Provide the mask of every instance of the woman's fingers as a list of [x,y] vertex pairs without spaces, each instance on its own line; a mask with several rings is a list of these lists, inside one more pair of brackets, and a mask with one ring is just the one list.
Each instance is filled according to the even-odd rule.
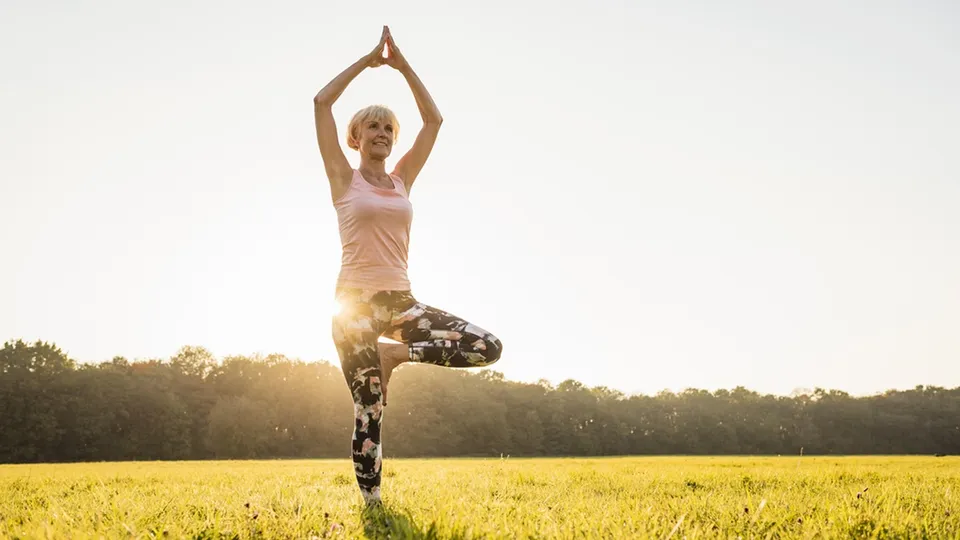
[[387,36],[387,45],[392,52],[399,54],[399,51],[394,40],[393,36],[388,31]]
[[382,32],[381,37],[375,50],[377,52],[383,53],[382,52],[387,42],[388,37],[389,33],[387,26],[384,26]]
[[383,56],[384,49],[386,46],[389,33],[388,27],[385,25],[383,28],[380,40],[377,46],[370,52],[368,65],[371,67],[379,67],[385,63]]
[[386,45],[387,53],[387,63],[393,67],[398,69],[403,65],[405,61],[402,54],[399,50],[392,35],[388,28]]

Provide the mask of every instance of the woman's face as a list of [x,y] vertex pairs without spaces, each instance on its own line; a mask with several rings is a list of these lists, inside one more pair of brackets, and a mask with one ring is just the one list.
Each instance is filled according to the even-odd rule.
[[360,141],[359,148],[362,155],[366,155],[379,160],[385,159],[390,155],[394,141],[394,126],[387,120],[370,119],[362,123],[360,127]]

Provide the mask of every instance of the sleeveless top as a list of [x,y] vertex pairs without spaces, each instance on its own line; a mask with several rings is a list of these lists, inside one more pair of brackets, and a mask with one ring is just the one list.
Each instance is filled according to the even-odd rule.
[[357,288],[379,290],[410,290],[410,284],[407,274],[407,259],[413,210],[403,183],[397,176],[389,175],[394,184],[393,189],[377,187],[366,181],[358,170],[354,169],[351,181],[345,193],[334,202],[338,218],[342,249],[341,268],[337,282],[337,287]]

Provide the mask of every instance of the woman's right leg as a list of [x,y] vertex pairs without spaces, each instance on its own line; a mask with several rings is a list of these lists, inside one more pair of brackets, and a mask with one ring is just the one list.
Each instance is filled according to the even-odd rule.
[[372,302],[372,292],[347,289],[338,292],[337,298],[343,308],[333,319],[333,337],[340,359],[343,373],[354,400],[355,426],[352,442],[352,453],[356,477],[364,500],[369,504],[380,501],[381,466],[382,462],[380,432],[382,413],[381,372],[378,343],[382,322],[377,320],[378,311]]

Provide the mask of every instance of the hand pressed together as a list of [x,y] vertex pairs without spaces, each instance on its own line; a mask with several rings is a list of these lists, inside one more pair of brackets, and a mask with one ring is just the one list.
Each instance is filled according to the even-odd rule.
[[[375,68],[385,64],[395,69],[400,70],[404,69],[408,65],[406,60],[396,45],[388,26],[384,25],[379,44],[367,55],[367,66]],[[387,53],[384,57],[384,49]]]

